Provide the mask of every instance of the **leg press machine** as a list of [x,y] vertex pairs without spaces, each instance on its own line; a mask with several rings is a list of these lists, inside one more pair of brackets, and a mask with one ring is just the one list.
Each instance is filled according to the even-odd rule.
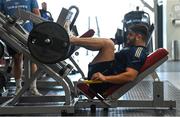
[[[70,78],[67,76],[69,72],[63,72],[66,74],[59,74],[59,72],[63,67],[67,66],[65,62],[61,61],[55,64],[44,64],[38,61],[32,57],[27,47],[27,42],[28,34],[23,32],[17,28],[18,23],[10,23],[7,18],[7,17],[0,13],[0,36],[4,42],[16,50],[22,52],[25,57],[25,65],[26,63],[25,72],[26,80],[22,89],[18,95],[12,97],[10,96],[4,97],[0,97],[0,115],[27,114],[59,114],[64,112],[69,113],[75,113],[75,110],[81,108],[89,108],[93,107],[102,108],[130,107],[150,107],[154,108],[158,107],[167,108],[176,108],[176,101],[170,100],[164,100],[164,96],[163,83],[159,80],[158,75],[155,70],[158,67],[166,61],[168,60],[168,53],[165,49],[161,48],[149,55],[137,78],[132,82],[126,84],[122,86],[115,85],[108,89],[104,94],[105,95],[100,95],[94,92],[89,91],[89,87],[87,83],[77,82],[72,82]],[[43,96],[39,97],[33,96],[23,96],[24,92],[29,88],[31,82],[37,77],[37,78],[43,75],[44,72],[49,74],[59,85],[63,87],[64,95],[62,96]],[[153,85],[153,100],[117,100],[122,96],[128,91],[141,81],[150,74],[154,80]],[[27,12],[23,11],[18,11],[20,17],[25,17],[29,20],[31,20],[36,23],[40,23],[46,21],[39,17]],[[31,74],[30,70],[30,66],[31,62],[36,63],[38,67],[38,69],[35,74]],[[72,57],[68,58],[73,62],[84,78],[84,75]],[[83,93],[88,99],[81,99],[80,96]],[[29,103],[31,105],[22,105]],[[96,99],[92,99],[92,97],[96,97]]]

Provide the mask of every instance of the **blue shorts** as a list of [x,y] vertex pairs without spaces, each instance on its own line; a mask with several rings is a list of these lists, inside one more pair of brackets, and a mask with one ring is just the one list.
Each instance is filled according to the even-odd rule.
[[[112,75],[113,73],[112,69],[113,65],[114,62],[112,61],[105,61],[107,62],[102,62],[94,64],[89,64],[88,69],[89,70],[88,73],[88,80],[90,80],[93,74],[97,72],[100,72],[104,75]],[[91,84],[90,87],[91,89],[98,93],[103,94],[103,92],[107,90],[107,89],[113,85],[114,85],[116,84],[106,83],[102,83],[100,84]]]

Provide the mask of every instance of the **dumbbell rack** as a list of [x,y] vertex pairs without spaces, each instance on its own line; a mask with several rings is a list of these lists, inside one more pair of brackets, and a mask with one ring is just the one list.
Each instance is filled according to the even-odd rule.
[[[16,96],[12,97],[0,97],[0,114],[4,115],[9,114],[7,115],[28,114],[45,114],[49,113],[54,114],[60,114],[61,112],[74,113],[75,109],[76,98],[74,97],[75,90],[73,82],[67,77],[67,75],[70,70],[71,69],[67,69],[64,73],[65,74],[58,74],[58,73],[65,65],[64,61],[56,64],[43,64],[38,61],[32,57],[30,52],[28,49],[27,45],[28,33],[25,31],[23,29],[16,21],[10,17],[7,17],[1,13],[0,14],[0,36],[1,38],[7,45],[20,52],[24,54],[25,60],[25,75],[26,79],[25,81],[22,89]],[[44,72],[50,75],[59,85],[63,87],[64,92],[65,96],[42,96],[38,97],[34,96],[23,96],[23,95],[30,85],[34,79],[40,77]],[[40,23],[46,21],[46,20],[35,15],[29,12],[28,12],[18,9],[16,16],[18,16],[24,20],[30,20],[35,23]],[[38,66],[38,70],[33,74],[31,74],[31,69],[30,67],[32,62],[36,64]],[[22,105],[21,107],[21,103],[25,104],[30,103],[32,103],[30,105],[38,103],[43,104],[43,105],[34,105],[36,106]],[[74,63],[76,67],[78,67],[79,66],[75,63]],[[71,59],[74,62],[73,60]]]

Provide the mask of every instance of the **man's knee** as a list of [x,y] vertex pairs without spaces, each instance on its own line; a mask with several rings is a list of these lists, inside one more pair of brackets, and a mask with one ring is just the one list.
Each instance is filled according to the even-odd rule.
[[104,44],[103,44],[105,48],[112,49],[114,52],[115,47],[114,46],[114,42],[110,39],[106,39],[105,41],[104,39]]
[[32,72],[35,72],[37,69],[37,65],[34,63],[32,63]]
[[20,64],[22,62],[23,56],[21,53],[17,53],[16,55],[15,53],[14,60],[15,65],[16,64]]

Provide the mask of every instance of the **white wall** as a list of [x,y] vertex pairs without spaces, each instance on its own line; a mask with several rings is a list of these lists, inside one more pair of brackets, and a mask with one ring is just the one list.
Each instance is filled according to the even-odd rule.
[[165,36],[164,47],[167,48],[170,53],[169,56],[170,54],[170,59],[172,59],[172,44],[173,40],[179,40],[180,42],[180,24],[178,25],[173,25],[172,22],[173,19],[180,19],[180,0],[167,0],[165,10],[166,15],[164,25],[165,23],[165,29],[164,34]]
[[[117,27],[122,28],[122,21],[125,14],[130,11],[135,10],[136,10],[136,6],[140,6],[140,10],[142,10],[142,9],[147,12],[152,14],[152,12],[143,6],[140,0],[38,0],[40,8],[41,8],[41,3],[45,1],[48,5],[48,9],[52,14],[55,20],[55,22],[58,17],[62,8],[63,7],[68,9],[71,5],[75,5],[79,8],[80,12],[76,22],[77,27],[80,35],[86,31],[88,30],[88,18],[90,15],[91,19],[91,27],[89,28],[93,28],[97,33],[95,21],[95,16],[97,16],[99,23],[100,33],[101,37],[114,37]],[[87,73],[87,64],[93,59],[96,54],[96,53],[89,51],[86,50],[82,48],[77,51],[79,51],[79,55],[80,56],[76,57],[73,55],[78,64],[82,69],[85,74]],[[146,1],[151,5],[153,5],[153,0],[144,0]],[[153,17],[150,21],[154,21]]]
[[[102,37],[114,37],[115,32],[117,28],[118,27],[122,28],[122,24],[121,22],[123,18],[124,14],[132,10],[136,10],[136,6],[140,6],[141,10],[142,9],[148,10],[146,8],[145,9],[140,1],[141,0],[38,0],[41,9],[41,4],[43,1],[47,2],[48,6],[48,10],[51,11],[54,18],[56,20],[60,12],[62,7],[69,8],[69,6],[74,5],[75,5],[79,8],[80,12],[80,13],[76,22],[78,29],[78,30],[80,33],[81,34],[87,30],[88,28],[88,18],[90,15],[91,19],[91,28],[95,29],[96,31],[95,16],[97,16],[99,22],[100,32]],[[147,0],[150,1],[154,1],[152,0]]]

